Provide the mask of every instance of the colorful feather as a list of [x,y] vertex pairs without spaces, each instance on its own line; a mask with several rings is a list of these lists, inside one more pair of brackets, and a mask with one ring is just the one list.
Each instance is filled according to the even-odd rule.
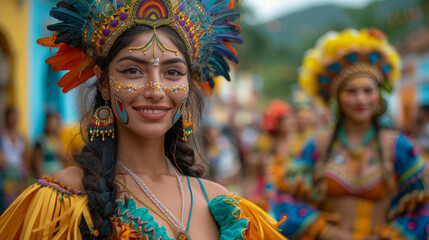
[[[52,71],[70,71],[57,83],[66,92],[75,87],[93,75],[93,59],[97,56],[106,56],[109,48],[121,33],[134,24],[128,21],[138,21],[131,17],[137,9],[132,7],[135,1],[129,0],[62,0],[50,11],[50,15],[60,21],[49,26],[48,29],[55,32],[54,36],[49,39],[40,39],[39,43],[46,46],[59,48],[58,52],[45,62],[52,64]],[[172,5],[173,9],[167,7],[161,12],[168,13],[163,17],[171,17],[173,21],[169,26],[179,32],[181,36],[187,36],[186,43],[192,52],[193,68],[199,70],[198,74],[201,87],[214,87],[213,77],[222,76],[230,82],[229,72],[230,68],[225,58],[233,62],[238,63],[237,53],[231,45],[243,43],[243,39],[238,36],[241,30],[239,26],[239,13],[235,7],[238,0],[159,0]],[[155,28],[160,25],[151,19],[151,23],[145,22]],[[151,6],[152,2],[148,0],[142,6]],[[203,91],[208,94],[212,91]]]

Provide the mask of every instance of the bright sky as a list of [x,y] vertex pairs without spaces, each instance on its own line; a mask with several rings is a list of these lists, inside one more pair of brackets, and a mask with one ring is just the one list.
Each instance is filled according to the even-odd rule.
[[275,18],[284,14],[293,12],[310,7],[329,3],[336,4],[343,6],[360,7],[365,5],[374,0],[243,0],[244,4],[252,8],[257,18],[257,22],[263,22]]

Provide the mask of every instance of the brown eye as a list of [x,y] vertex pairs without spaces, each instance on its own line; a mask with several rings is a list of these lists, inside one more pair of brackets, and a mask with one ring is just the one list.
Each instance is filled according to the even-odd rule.
[[349,94],[356,94],[356,89],[346,89],[346,92]]
[[364,90],[366,94],[372,94],[374,92],[373,88],[367,88]]
[[141,74],[140,70],[139,70],[135,68],[131,68],[124,70],[123,73],[131,74],[135,75],[136,74]]
[[181,73],[180,71],[173,69],[171,69],[167,71],[166,74],[168,76],[174,77],[183,76],[185,75],[185,73]]

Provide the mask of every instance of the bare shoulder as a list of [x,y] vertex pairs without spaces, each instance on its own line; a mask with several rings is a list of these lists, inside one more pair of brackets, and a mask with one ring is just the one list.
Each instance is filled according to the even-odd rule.
[[203,184],[207,194],[210,201],[215,197],[219,195],[225,194],[229,194],[230,192],[230,191],[220,184],[206,179],[202,179],[202,178],[200,179],[202,183]]
[[71,166],[56,172],[50,175],[50,176],[55,179],[59,181],[57,182],[63,183],[68,187],[79,190],[80,191],[84,191],[84,187],[82,181],[84,175],[82,169],[76,166]]

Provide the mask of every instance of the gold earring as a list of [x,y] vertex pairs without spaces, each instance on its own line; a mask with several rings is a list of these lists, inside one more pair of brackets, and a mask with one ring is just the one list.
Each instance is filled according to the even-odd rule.
[[102,106],[96,109],[93,116],[92,123],[90,129],[91,139],[90,137],[91,142],[93,141],[94,137],[94,136],[98,137],[101,135],[103,143],[105,140],[105,135],[110,136],[111,136],[113,140],[115,138],[114,133],[115,130],[113,126],[114,126],[114,120],[113,113],[112,109],[108,106],[109,93],[107,91],[103,91],[102,96],[105,101],[105,106]]
[[375,113],[375,116],[378,117],[385,113],[387,109],[387,104],[385,99],[381,97],[380,98],[380,99],[379,103],[378,103],[374,113]]

